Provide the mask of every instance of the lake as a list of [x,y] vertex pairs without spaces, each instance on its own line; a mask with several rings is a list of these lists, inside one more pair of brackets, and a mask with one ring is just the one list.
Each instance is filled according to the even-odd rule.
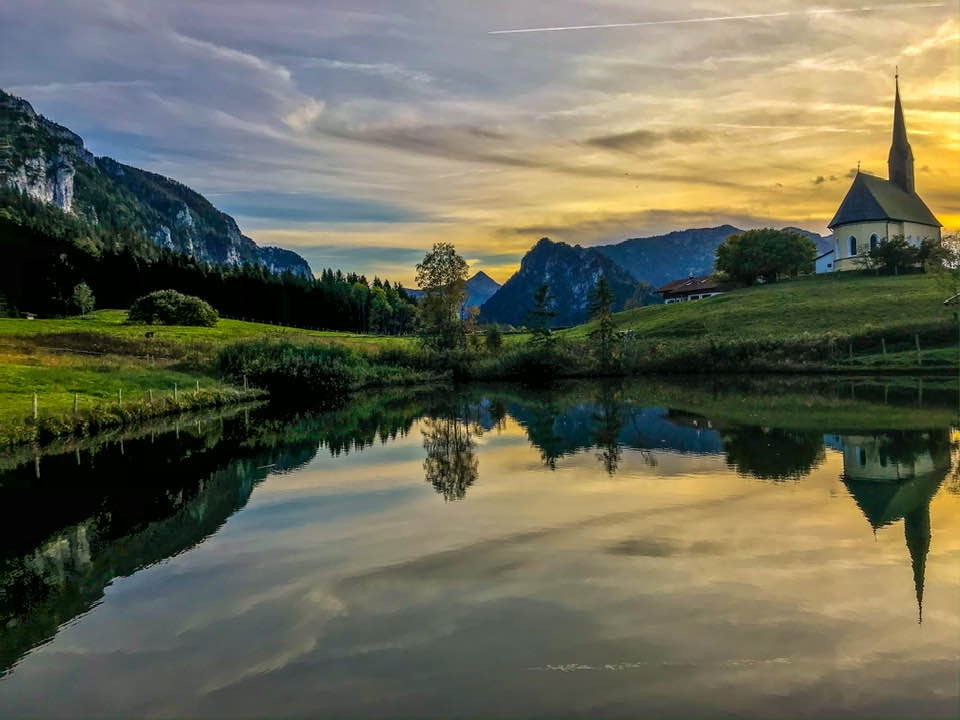
[[342,412],[293,413],[257,408],[160,423],[130,434],[7,459],[0,469],[3,547],[0,569],[0,716],[674,717],[956,717],[960,708],[960,444],[957,383],[912,378],[563,384],[551,389],[488,386],[365,395]]

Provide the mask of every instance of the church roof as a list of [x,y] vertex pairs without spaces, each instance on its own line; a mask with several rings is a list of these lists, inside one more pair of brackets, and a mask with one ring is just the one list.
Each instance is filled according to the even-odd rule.
[[871,221],[885,221],[889,220],[913,222],[936,227],[942,226],[918,195],[914,193],[908,193],[890,181],[866,173],[858,172],[840,207],[828,227],[833,228],[844,224]]

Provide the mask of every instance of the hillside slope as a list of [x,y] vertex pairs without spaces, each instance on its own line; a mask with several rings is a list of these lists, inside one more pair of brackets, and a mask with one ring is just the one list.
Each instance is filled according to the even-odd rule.
[[[956,340],[956,320],[942,304],[949,292],[941,287],[935,275],[913,274],[894,277],[862,275],[858,273],[834,273],[764,286],[757,286],[694,302],[644,307],[618,313],[615,317],[618,329],[631,331],[645,340],[677,340],[785,339],[832,334],[841,337],[879,337],[886,333],[891,338],[915,332],[952,342]],[[585,337],[590,329],[588,324],[565,331],[571,337]]]
[[260,247],[242,232],[232,217],[218,210],[203,196],[177,181],[123,164],[107,157],[96,158],[86,149],[79,135],[37,114],[28,102],[0,90],[0,185],[67,212],[91,225],[141,237],[160,247],[182,253],[200,261],[228,267],[238,267],[245,264],[260,265],[275,273],[289,272],[305,278],[313,277],[308,262],[295,253],[277,248]]

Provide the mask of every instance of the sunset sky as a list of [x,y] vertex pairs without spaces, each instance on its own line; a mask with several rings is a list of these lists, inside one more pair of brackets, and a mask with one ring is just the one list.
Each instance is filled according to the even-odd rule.
[[[475,268],[504,281],[540,236],[586,245],[727,222],[743,227],[797,225],[822,233],[846,190],[854,167],[885,176],[892,115],[894,66],[899,65],[908,132],[916,160],[918,192],[948,229],[960,226],[960,26],[956,2],[801,2],[797,0],[740,0],[664,3],[651,0],[270,0],[138,0],[0,0],[0,87],[27,98],[38,111],[82,134],[91,151],[182,180],[232,215],[255,241],[296,249],[318,270],[328,265],[411,282],[414,265],[434,241],[452,241]],[[533,33],[489,34],[497,30],[678,20],[691,22]],[[776,13],[778,17],[702,21],[709,18]],[[871,12],[809,12],[867,7]]]

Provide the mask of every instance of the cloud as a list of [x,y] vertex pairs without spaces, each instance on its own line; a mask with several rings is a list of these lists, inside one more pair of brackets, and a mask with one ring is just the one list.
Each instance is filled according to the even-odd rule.
[[283,119],[288,126],[297,131],[304,131],[316,122],[323,112],[325,108],[325,103],[314,98],[310,98],[308,101],[285,115]]
[[683,144],[690,144],[700,142],[711,137],[711,133],[703,128],[688,128],[664,130],[639,129],[627,132],[597,136],[587,139],[586,144],[606,149],[627,152],[634,152],[668,142]]
[[430,85],[434,80],[432,76],[426,73],[409,69],[396,64],[387,62],[363,63],[325,58],[310,58],[305,61],[305,65],[333,70],[357,73],[386,79],[418,86]]

